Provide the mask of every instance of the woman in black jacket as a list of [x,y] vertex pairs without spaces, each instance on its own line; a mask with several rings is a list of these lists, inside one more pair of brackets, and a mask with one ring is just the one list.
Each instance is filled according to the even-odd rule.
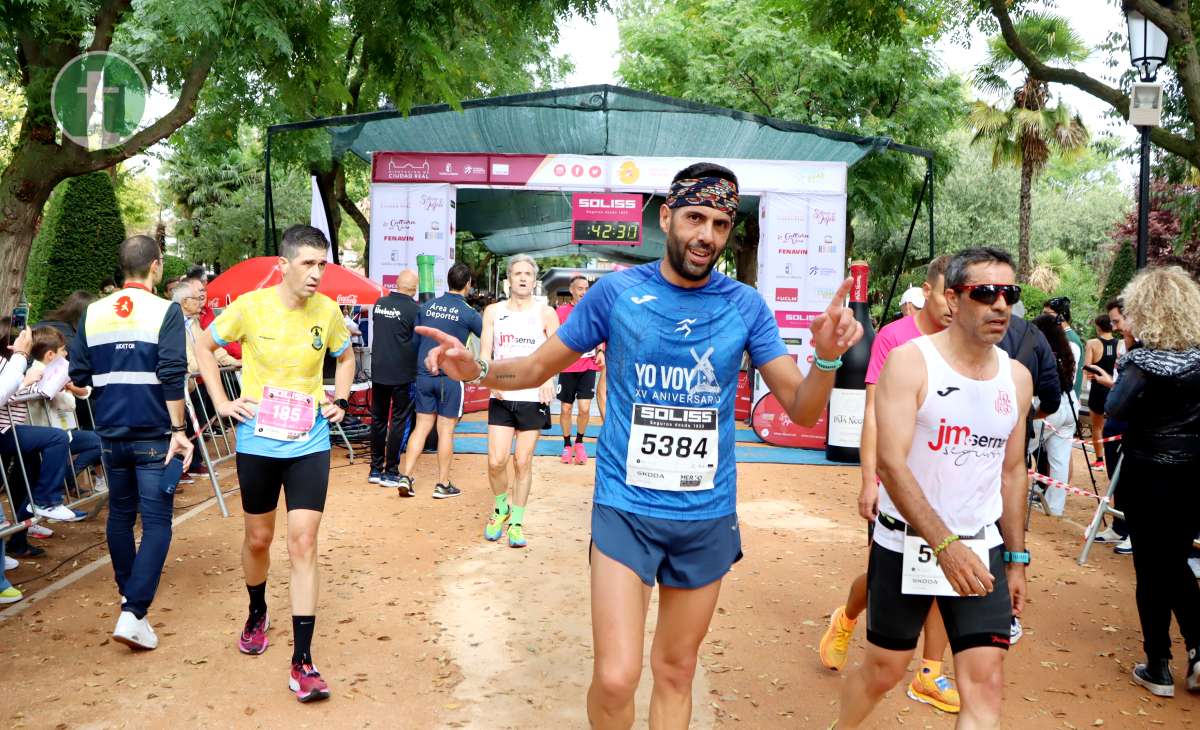
[[1192,542],[1200,529],[1200,490],[1197,486],[1197,468],[1200,464],[1200,286],[1178,266],[1147,269],[1133,278],[1122,294],[1126,319],[1140,345],[1118,361],[1118,377],[1105,405],[1108,413],[1129,423],[1123,438],[1122,476],[1125,514],[1133,546],[1137,603],[1147,661],[1134,667],[1133,680],[1158,696],[1173,697],[1174,687],[1170,664],[1170,617],[1174,612],[1187,648],[1187,684],[1189,691],[1200,691],[1200,588],[1187,563]]

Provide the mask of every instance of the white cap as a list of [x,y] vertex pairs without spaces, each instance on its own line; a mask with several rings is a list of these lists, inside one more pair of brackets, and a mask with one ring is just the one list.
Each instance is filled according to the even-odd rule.
[[911,304],[918,309],[923,309],[925,302],[925,297],[921,288],[916,286],[907,288],[903,293],[900,300],[900,306],[907,304]]

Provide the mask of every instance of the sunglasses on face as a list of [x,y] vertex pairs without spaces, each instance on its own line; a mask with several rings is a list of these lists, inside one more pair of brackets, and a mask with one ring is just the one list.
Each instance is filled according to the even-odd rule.
[[962,285],[951,287],[957,292],[967,292],[969,297],[973,300],[989,306],[995,303],[998,297],[1003,296],[1010,307],[1020,301],[1021,290],[1020,286],[1008,284],[977,284],[975,285]]

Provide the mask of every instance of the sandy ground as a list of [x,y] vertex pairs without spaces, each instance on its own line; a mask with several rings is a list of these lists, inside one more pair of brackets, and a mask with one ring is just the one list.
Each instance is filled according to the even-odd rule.
[[[236,494],[229,500],[233,516],[224,520],[212,505],[178,525],[159,595],[150,615],[162,642],[154,652],[134,654],[109,639],[119,609],[107,563],[0,620],[0,725],[27,728],[194,727],[585,728],[583,700],[591,668],[587,554],[592,468],[538,458],[524,551],[483,541],[481,528],[491,505],[482,456],[457,456],[454,469],[465,495],[454,500],[430,500],[432,456],[418,465],[418,498],[406,499],[366,482],[366,463],[349,464],[337,451],[320,547],[323,587],[313,655],[335,694],[330,701],[302,707],[285,688],[290,639],[286,550],[281,528],[267,597],[273,611],[272,646],[262,657],[243,657],[234,647],[247,604],[239,564],[241,521]],[[864,529],[853,508],[858,475],[845,468],[747,465],[739,467],[741,520],[746,557],[727,578],[696,677],[694,727],[825,728],[834,719],[841,677],[820,667],[814,650],[832,609],[841,603],[850,580],[865,567]],[[1029,540],[1034,556],[1025,637],[1006,662],[1005,728],[1190,727],[1200,702],[1182,690],[1174,700],[1154,699],[1127,679],[1140,650],[1131,562],[1098,545],[1087,567],[1074,563],[1093,501],[1072,497],[1065,521],[1035,515]],[[107,557],[103,547],[92,548],[47,577],[38,574],[102,538],[102,523],[95,521],[62,528],[46,545],[49,555],[8,574],[30,595]],[[954,718],[908,700],[901,689],[894,691],[874,715],[874,727],[949,728]],[[209,484],[203,479],[179,496],[177,515],[203,500]],[[644,727],[650,687],[647,667],[638,700],[638,726]],[[1079,459],[1075,484],[1088,485]],[[851,661],[862,658],[860,630]]]

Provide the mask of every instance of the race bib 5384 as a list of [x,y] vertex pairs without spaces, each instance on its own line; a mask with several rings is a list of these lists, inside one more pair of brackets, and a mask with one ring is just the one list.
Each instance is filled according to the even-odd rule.
[[717,410],[709,408],[692,408],[647,404],[633,404],[626,469],[627,483],[634,486],[667,491],[688,491],[713,489],[719,454],[718,441]]

